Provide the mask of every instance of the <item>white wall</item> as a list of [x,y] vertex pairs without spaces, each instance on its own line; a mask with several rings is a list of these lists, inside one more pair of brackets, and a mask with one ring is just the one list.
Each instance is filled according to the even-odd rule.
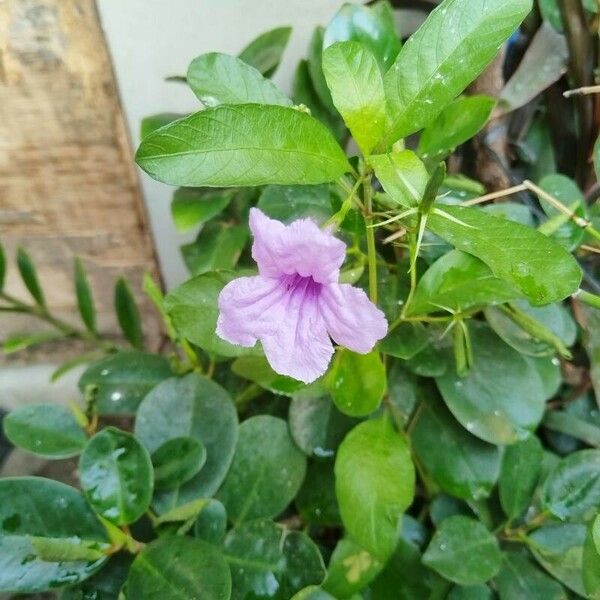
[[[294,30],[282,64],[273,80],[288,92],[296,64],[305,54],[312,31],[316,24],[326,24],[341,4],[342,0],[96,0],[111,54],[134,147],[139,144],[139,123],[144,116],[161,112],[190,112],[197,109],[198,103],[187,87],[181,84],[164,82],[164,76],[186,73],[188,63],[197,55],[211,51],[217,51],[236,54],[257,35],[276,26],[292,25]],[[182,237],[176,233],[170,215],[170,200],[173,188],[154,181],[140,171],[144,194],[164,279],[169,288],[184,280],[187,274],[179,252]]]

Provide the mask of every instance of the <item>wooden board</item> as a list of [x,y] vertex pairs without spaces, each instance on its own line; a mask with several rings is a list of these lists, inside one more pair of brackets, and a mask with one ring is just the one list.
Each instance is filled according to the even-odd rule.
[[[4,0],[0,5],[0,237],[10,257],[11,267],[7,282],[9,292],[24,298],[28,298],[14,267],[14,252],[19,245],[24,246],[35,260],[51,307],[63,316],[76,320],[72,280],[72,257],[80,256],[89,272],[103,329],[116,332],[116,322],[112,309],[114,280],[121,275],[129,276],[138,292],[143,271],[156,272],[156,263],[149,237],[130,146],[126,133],[111,63],[93,0]],[[0,340],[8,331],[35,330],[38,323],[2,314],[0,318]],[[149,303],[142,300],[147,333],[151,340],[157,340],[157,323]]]

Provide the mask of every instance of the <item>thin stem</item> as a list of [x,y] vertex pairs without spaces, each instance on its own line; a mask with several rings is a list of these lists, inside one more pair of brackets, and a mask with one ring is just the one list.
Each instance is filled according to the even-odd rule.
[[400,320],[404,320],[415,293],[417,284],[416,251],[417,247],[415,234],[411,233],[409,236],[409,244],[410,264],[411,266],[409,271],[410,275],[410,288],[409,293],[400,315]]
[[580,289],[572,295],[573,297],[578,299],[583,302],[595,308],[600,309],[600,296],[586,291],[582,289]]
[[527,187],[523,184],[520,184],[500,191],[494,192],[469,200],[462,202],[460,206],[471,206],[515,194],[520,192],[527,191]]
[[600,93],[600,85],[595,85],[591,86],[585,86],[565,91],[562,95],[566,98],[579,95],[587,95],[591,94]]
[[365,177],[363,189],[365,209],[366,238],[367,240],[367,254],[369,278],[369,292],[370,300],[377,305],[377,263],[375,239],[375,233],[373,227],[372,198],[371,175]]

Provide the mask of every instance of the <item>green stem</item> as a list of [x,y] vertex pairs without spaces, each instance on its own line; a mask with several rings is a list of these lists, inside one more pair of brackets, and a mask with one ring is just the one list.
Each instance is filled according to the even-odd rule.
[[400,315],[400,321],[404,320],[409,307],[413,299],[416,290],[417,282],[416,253],[416,237],[413,232],[409,237],[410,270],[410,290],[407,298]]
[[377,260],[375,240],[375,232],[373,228],[373,214],[371,176],[365,176],[363,188],[364,192],[365,216],[367,247],[367,254],[369,277],[369,295],[372,302],[377,305]]
[[580,289],[572,296],[578,299],[587,304],[595,308],[600,309],[600,296],[586,291],[582,289]]

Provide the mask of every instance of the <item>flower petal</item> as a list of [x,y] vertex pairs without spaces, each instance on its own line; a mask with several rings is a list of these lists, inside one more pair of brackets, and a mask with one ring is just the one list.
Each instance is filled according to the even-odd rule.
[[371,351],[377,342],[386,335],[388,324],[383,312],[376,307],[369,299],[363,290],[347,284],[333,284],[323,287],[319,296],[319,306],[320,312],[326,324],[328,332],[335,342],[357,353],[365,354]]
[[242,277],[229,282],[222,290],[218,298],[219,312],[216,331],[217,335],[228,342],[246,347],[252,347],[263,335],[272,334],[276,329],[277,325],[270,311],[272,306],[276,306],[284,300],[286,290],[277,279],[270,279],[260,276]]
[[311,219],[303,219],[295,221],[288,226],[269,218],[257,208],[251,208],[250,213],[250,227],[254,236],[252,255],[258,265],[261,275],[268,277],[297,274],[303,277],[311,277],[318,283],[337,283],[340,268],[345,258],[345,244],[330,233],[322,230]]

